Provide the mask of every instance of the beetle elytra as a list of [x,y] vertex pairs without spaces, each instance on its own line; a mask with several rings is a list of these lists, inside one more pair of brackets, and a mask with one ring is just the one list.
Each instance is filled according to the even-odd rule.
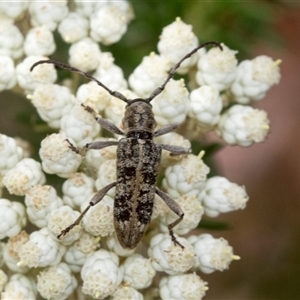
[[[37,62],[31,67],[31,71],[39,64],[49,63],[61,68],[76,72],[94,81],[111,95],[127,103],[125,114],[122,121],[123,125],[123,130],[120,129],[111,122],[96,115],[92,108],[84,106],[86,110],[92,114],[100,125],[109,131],[124,136],[118,141],[98,141],[86,144],[83,149],[100,149],[117,144],[117,177],[116,181],[99,190],[91,200],[89,204],[76,221],[61,232],[58,236],[59,238],[68,233],[74,226],[78,225],[84,216],[90,208],[100,202],[111,188],[116,187],[116,194],[114,202],[114,224],[116,233],[120,244],[123,248],[132,249],[136,247],[148,228],[152,213],[155,194],[159,196],[178,217],[175,221],[168,225],[169,233],[173,242],[183,248],[183,247],[177,240],[172,230],[183,218],[184,214],[180,207],[172,198],[155,186],[161,154],[162,150],[166,150],[176,155],[190,153],[190,149],[178,146],[154,143],[153,138],[167,133],[177,128],[179,124],[169,124],[155,131],[156,124],[152,110],[151,101],[163,91],[166,85],[173,76],[183,61],[188,58],[200,49],[208,45],[218,46],[222,50],[221,44],[212,41],[201,44],[186,55],[172,68],[162,85],[155,89],[148,98],[127,99],[124,95],[116,91],[111,90],[90,74],[63,63],[52,60],[42,60]],[[69,141],[71,150],[78,151]]]

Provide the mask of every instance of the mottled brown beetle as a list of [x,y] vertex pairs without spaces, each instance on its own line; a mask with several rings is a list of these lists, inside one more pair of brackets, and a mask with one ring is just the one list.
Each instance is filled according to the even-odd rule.
[[[37,62],[31,67],[31,71],[39,64],[49,63],[62,68],[76,72],[94,81],[103,88],[111,95],[127,103],[125,114],[122,122],[124,131],[121,130],[108,120],[96,116],[92,108],[84,106],[87,111],[91,113],[102,127],[113,133],[125,136],[117,142],[115,141],[98,141],[86,144],[83,149],[100,149],[117,144],[117,180],[98,191],[91,200],[88,206],[81,214],[78,219],[59,234],[58,238],[66,234],[75,226],[79,224],[83,217],[91,207],[100,202],[111,188],[116,187],[116,194],[114,202],[114,223],[115,229],[119,242],[123,248],[132,249],[136,247],[146,231],[151,219],[155,194],[161,197],[168,206],[179,218],[172,223],[168,225],[169,232],[173,242],[183,248],[183,246],[176,240],[172,229],[183,219],[184,213],[176,202],[161,190],[156,187],[156,181],[162,150],[166,150],[176,155],[190,153],[190,149],[178,146],[154,143],[153,138],[167,133],[177,128],[179,124],[169,124],[155,131],[156,124],[150,102],[163,91],[168,81],[172,78],[182,62],[188,58],[200,49],[208,45],[218,46],[222,50],[221,44],[211,41],[200,45],[185,56],[175,65],[162,85],[153,91],[149,97],[144,99],[140,98],[130,100],[120,93],[116,91],[112,91],[90,74],[60,62],[52,60],[42,60]],[[69,142],[72,150],[79,152],[73,145]]]

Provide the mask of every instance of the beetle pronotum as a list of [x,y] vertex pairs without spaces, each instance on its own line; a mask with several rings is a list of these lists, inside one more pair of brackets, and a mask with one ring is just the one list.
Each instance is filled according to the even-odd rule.
[[[111,90],[90,74],[68,65],[51,59],[38,61],[31,67],[31,71],[39,64],[49,63],[62,68],[76,72],[94,81],[111,95],[127,103],[125,114],[123,120],[123,131],[117,127],[110,121],[97,116],[94,110],[88,106],[84,106],[86,110],[92,114],[97,122],[104,128],[113,133],[125,136],[118,141],[98,141],[86,144],[83,149],[100,149],[117,144],[117,179],[97,192],[88,205],[75,222],[63,230],[57,237],[60,238],[71,230],[74,226],[78,225],[84,216],[90,208],[100,202],[111,188],[116,187],[116,194],[114,202],[114,223],[115,229],[119,242],[123,248],[132,249],[136,247],[146,231],[149,225],[152,213],[155,194],[159,196],[178,217],[175,221],[168,225],[169,233],[174,243],[184,248],[177,240],[172,230],[183,218],[184,214],[180,207],[172,198],[156,187],[156,181],[161,154],[162,150],[166,150],[176,155],[190,153],[190,149],[178,146],[162,144],[158,144],[153,141],[154,137],[163,135],[177,128],[179,124],[169,124],[155,131],[156,124],[150,102],[163,91],[168,81],[172,78],[182,62],[191,56],[200,49],[208,45],[218,46],[222,51],[222,47],[218,42],[210,41],[200,45],[186,55],[172,68],[163,84],[154,90],[148,98],[127,99],[124,95],[116,91]],[[70,148],[74,151],[79,151],[69,142]]]

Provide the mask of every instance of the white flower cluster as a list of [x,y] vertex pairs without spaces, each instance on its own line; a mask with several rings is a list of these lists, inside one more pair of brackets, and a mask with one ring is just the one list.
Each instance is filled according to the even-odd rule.
[[[169,225],[179,219],[159,197],[155,198],[150,234],[146,234],[140,245],[134,250],[123,249],[118,242],[114,230],[113,212],[115,189],[111,189],[99,204],[91,208],[80,223],[59,240],[57,235],[76,220],[98,190],[116,179],[116,146],[84,152],[82,147],[95,140],[115,144],[118,139],[106,137],[92,115],[79,104],[88,105],[104,118],[109,119],[117,126],[121,127],[126,105],[93,82],[77,86],[76,79],[62,85],[55,84],[57,74],[53,64],[43,64],[30,71],[31,66],[38,61],[46,59],[56,51],[55,32],[69,45],[69,64],[85,71],[93,71],[96,78],[113,90],[117,90],[129,98],[147,97],[164,82],[171,68],[190,51],[200,44],[191,27],[178,18],[163,29],[158,46],[159,54],[152,53],[143,59],[126,81],[120,68],[114,64],[112,53],[101,51],[99,44],[109,45],[120,40],[134,16],[131,6],[126,0],[114,1],[73,1],[70,11],[67,1],[23,1],[19,2],[0,2],[0,91],[18,88],[35,107],[39,115],[56,132],[44,137],[39,148],[40,162],[30,157],[17,139],[0,134],[0,188],[23,199],[18,201],[0,198],[0,238],[5,240],[0,246],[0,285],[1,299],[92,299],[103,299],[109,295],[114,299],[139,299],[159,297],[163,299],[202,299],[208,290],[207,283],[200,278],[199,271],[210,273],[227,269],[231,261],[239,258],[225,239],[217,239],[208,234],[187,237],[192,230],[197,228],[203,215],[215,217],[223,213],[245,208],[248,197],[244,188],[220,176],[208,178],[209,168],[202,160],[204,153],[185,155],[173,155],[163,150],[160,173],[164,191],[174,199],[184,212],[184,219],[172,229],[176,238],[183,248],[174,244],[169,234]],[[179,75],[189,73],[194,77],[188,86],[198,86],[191,91],[187,89],[184,81],[171,79],[162,93],[151,102],[158,128],[168,124],[180,123],[179,130],[156,138],[156,142],[191,148],[190,136],[200,138],[205,132],[214,131],[228,144],[246,146],[265,141],[269,128],[269,121],[265,112],[254,108],[248,104],[264,97],[269,88],[280,81],[279,63],[264,55],[237,63],[236,52],[223,45],[223,51],[216,47],[207,51],[202,49],[185,61],[178,70]],[[55,175],[62,181],[62,195],[46,181],[45,173]],[[159,280],[158,271],[169,275]],[[21,32],[19,28],[27,28],[27,32]]]

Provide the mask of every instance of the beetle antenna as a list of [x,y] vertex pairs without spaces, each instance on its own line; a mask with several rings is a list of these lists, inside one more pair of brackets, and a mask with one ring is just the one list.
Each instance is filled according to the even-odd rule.
[[212,45],[216,46],[220,48],[220,50],[224,50],[223,49],[220,43],[213,41],[209,41],[201,44],[183,57],[170,71],[168,76],[162,85],[154,90],[152,93],[146,100],[150,102],[164,90],[166,85],[169,81],[174,75],[176,71],[180,66],[183,61],[190,57],[196,52],[200,49],[205,47],[208,45]]
[[95,82],[100,86],[106,90],[109,94],[127,103],[130,101],[122,94],[120,92],[114,91],[111,90],[93,76],[89,73],[83,71],[74,67],[72,67],[64,63],[50,59],[48,60],[41,60],[35,63],[31,66],[30,71],[31,71],[38,65],[47,63],[48,64],[52,64],[58,67],[72,71],[78,73],[91,80]]

